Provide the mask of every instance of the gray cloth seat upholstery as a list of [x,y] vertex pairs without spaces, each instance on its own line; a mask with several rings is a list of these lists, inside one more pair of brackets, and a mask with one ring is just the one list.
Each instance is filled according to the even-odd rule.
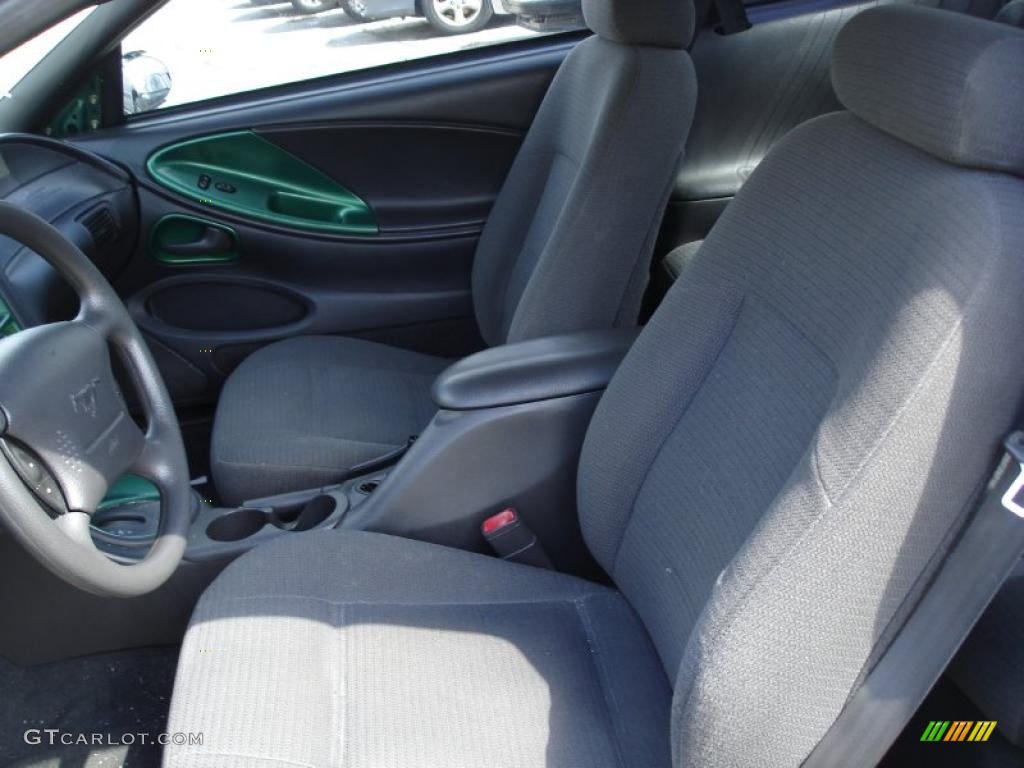
[[1010,0],[998,13],[995,18],[998,22],[1024,29],[1024,0]]
[[225,385],[217,411],[211,454],[218,492],[233,504],[262,495],[337,483],[344,469],[383,455],[419,432],[436,411],[430,396],[431,383],[451,361],[366,341],[342,337],[300,337],[263,348],[244,361]]
[[663,267],[668,276],[670,281],[673,282],[679,278],[686,268],[695,258],[704,240],[697,240],[685,243],[672,250],[663,261]]
[[[795,130],[769,153],[723,216],[627,356],[595,413],[581,454],[577,508],[587,546],[614,582],[614,591],[585,586],[573,578],[406,541],[349,532],[312,534],[256,550],[228,569],[201,600],[183,646],[168,730],[205,732],[204,746],[168,748],[168,766],[270,764],[350,766],[587,766],[608,764],[713,768],[799,766],[814,749],[916,604],[971,508],[1020,404],[1024,332],[1017,307],[1024,285],[1024,143],[1017,129],[1024,121],[1024,31],[931,9],[891,5],[859,14],[838,36],[831,75],[847,111],[823,116]],[[315,740],[290,713],[297,708],[319,725]],[[493,676],[477,667],[477,657],[494,660]]]
[[[170,752],[169,765],[253,767],[280,764],[319,766],[579,766],[588,768],[667,765],[670,754],[668,729],[671,689],[647,634],[626,601],[613,590],[559,574],[431,544],[368,533],[342,531],[298,536],[278,541],[233,564],[207,592],[196,611],[180,663],[179,678],[204,681],[202,688],[183,688],[174,700],[174,722],[210,723],[203,749]],[[247,679],[275,681],[259,696]],[[452,698],[438,701],[438,692],[452,683]],[[262,732],[254,742],[254,723]]]
[[[471,285],[476,317],[483,339],[491,346],[579,331],[635,325],[649,273],[652,250],[692,119],[696,96],[695,74],[686,47],[692,37],[694,13],[691,0],[661,0],[646,3],[642,14],[635,13],[629,0],[587,0],[584,17],[595,35],[579,44],[560,67],[513,164],[482,233],[474,260]],[[319,357],[302,354],[306,347],[285,341],[274,352],[254,359],[231,376],[215,421],[211,463],[215,485],[226,503],[306,487],[313,475],[294,468],[303,464],[321,464],[328,456],[318,445],[330,443],[338,456],[368,460],[400,445],[394,437],[418,433],[430,418],[406,419],[407,409],[395,416],[385,407],[360,412],[367,398],[359,395],[376,386],[411,393],[412,379],[387,382],[380,367],[363,369],[359,354],[348,360],[341,344]],[[338,412],[326,418],[279,396],[268,397],[258,380],[268,374],[264,368],[290,358],[294,378],[320,378],[326,370],[346,366],[352,382],[339,390],[331,405]],[[394,367],[422,366],[419,357],[396,349],[386,355]],[[319,441],[303,441],[279,431],[280,412],[296,416],[289,433],[319,436]],[[336,476],[350,465],[333,466]]]

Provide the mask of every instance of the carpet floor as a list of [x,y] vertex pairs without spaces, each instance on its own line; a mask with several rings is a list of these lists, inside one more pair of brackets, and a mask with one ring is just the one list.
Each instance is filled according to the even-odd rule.
[[[178,651],[177,646],[136,650],[87,657],[26,668],[16,666],[0,657],[0,765],[24,768],[159,768],[162,747],[154,743],[121,744],[125,734],[148,734],[154,739],[164,731],[172,691]],[[81,735],[102,734],[102,744],[48,744],[49,736],[42,729],[59,729],[66,741]],[[25,733],[38,728],[41,744],[27,743]],[[28,735],[34,741],[35,731]]]

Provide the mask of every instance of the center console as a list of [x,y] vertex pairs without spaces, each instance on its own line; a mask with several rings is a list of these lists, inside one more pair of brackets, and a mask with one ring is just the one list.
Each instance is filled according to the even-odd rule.
[[[592,567],[576,521],[576,469],[583,440],[595,407],[638,332],[633,329],[578,333],[492,348],[457,362],[439,376],[431,393],[439,409],[433,420],[404,453],[397,452],[391,466],[372,468],[339,484],[249,501],[237,508],[215,508],[197,496],[185,559],[193,562],[226,561],[275,538],[313,529],[349,528],[381,532],[469,550],[486,549],[479,527],[484,519],[506,507],[515,507],[521,519],[535,532],[557,569],[588,574]],[[129,560],[143,555],[159,524],[159,501],[110,508],[94,521],[94,536],[109,554]]]
[[[0,535],[0,575],[21,587],[0,592],[0,610],[9,615],[33,615],[33,622],[21,622],[0,633],[0,655],[26,666],[90,653],[179,642],[199,595],[231,560],[254,547],[279,538],[342,528],[372,530],[472,550],[487,548],[480,531],[481,521],[507,507],[513,507],[539,540],[556,569],[584,576],[600,575],[583,546],[576,515],[576,471],[583,440],[597,402],[637,334],[628,330],[554,337],[491,349],[457,362],[439,377],[432,392],[439,410],[416,441],[400,457],[349,472],[350,478],[336,485],[250,501],[237,508],[216,508],[195,492],[192,523],[184,561],[168,583],[151,594],[131,599],[102,598],[84,594],[49,572],[9,536]],[[157,490],[135,482],[125,484],[93,518],[93,537],[100,549],[126,563],[144,557],[160,527],[160,502]]]
[[342,519],[342,526],[381,532],[469,550],[486,550],[479,526],[489,516],[510,506],[535,533],[557,569],[585,575],[593,572],[593,564],[581,538],[576,512],[576,473],[583,440],[594,411],[604,391],[636,337],[637,329],[579,333],[492,348],[457,362],[438,377],[432,391],[439,410],[428,427],[374,493]]

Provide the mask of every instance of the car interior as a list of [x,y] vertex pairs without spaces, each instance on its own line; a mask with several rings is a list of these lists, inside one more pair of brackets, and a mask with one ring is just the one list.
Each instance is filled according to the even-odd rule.
[[1024,433],[1024,329],[1015,307],[1024,287],[1024,0],[765,0],[582,0],[584,27],[125,115],[123,40],[167,0],[62,0],[42,6],[14,0],[0,7],[0,51],[7,52],[88,5],[95,9],[0,100],[0,765],[26,766],[667,767],[1024,765]]

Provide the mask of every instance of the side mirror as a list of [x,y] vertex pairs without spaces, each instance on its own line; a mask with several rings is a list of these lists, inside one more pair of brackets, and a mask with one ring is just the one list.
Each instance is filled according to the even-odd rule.
[[172,79],[167,67],[162,61],[149,55],[144,51],[133,51],[122,55],[124,114],[130,115],[155,109],[163,104],[168,97],[172,86]]

